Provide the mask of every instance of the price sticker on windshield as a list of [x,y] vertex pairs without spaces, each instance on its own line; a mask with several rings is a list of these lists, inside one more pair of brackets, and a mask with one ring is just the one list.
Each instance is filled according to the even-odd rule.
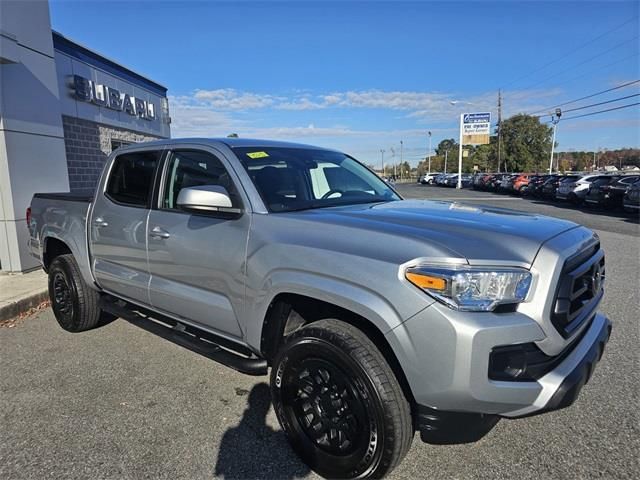
[[252,159],[257,159],[264,158],[269,156],[266,152],[262,151],[257,151],[259,152],[250,152],[246,155]]

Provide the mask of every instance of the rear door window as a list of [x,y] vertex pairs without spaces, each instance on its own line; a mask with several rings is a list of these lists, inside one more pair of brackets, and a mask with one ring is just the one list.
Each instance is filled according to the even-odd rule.
[[105,194],[109,198],[118,203],[136,207],[148,207],[153,185],[154,174],[161,157],[162,152],[158,150],[127,153],[117,156],[112,167]]
[[219,158],[208,152],[196,150],[176,150],[171,153],[160,208],[178,210],[177,199],[182,188],[201,186],[221,186],[225,188],[231,199],[234,207],[239,207],[241,203],[233,183],[226,169]]

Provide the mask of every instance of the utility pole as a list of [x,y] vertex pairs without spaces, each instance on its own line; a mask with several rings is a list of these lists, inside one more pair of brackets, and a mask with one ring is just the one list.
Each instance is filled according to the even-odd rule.
[[381,158],[382,172],[381,176],[384,177],[385,173],[384,158],[384,156],[385,150],[383,149],[380,150],[381,154]]
[[403,140],[400,140],[400,176],[402,180],[403,174],[402,170],[403,168]]
[[554,153],[556,134],[557,124],[559,123],[562,113],[560,108],[556,108],[554,114],[552,114],[553,131],[552,139],[551,152],[549,168],[549,174],[551,174],[553,167]]
[[459,143],[458,166],[458,179],[456,189],[462,189],[462,183],[461,179],[462,171],[463,147],[463,131],[462,129],[464,114],[460,114],[459,127]]
[[432,147],[431,140],[432,135],[431,131],[428,131],[429,144],[428,159],[428,174],[431,174],[431,145]]
[[393,147],[390,148],[392,158],[393,168],[393,173],[394,179],[395,181],[396,173],[396,166],[395,155],[395,151]]
[[498,130],[498,155],[497,153],[498,161],[498,172],[500,172],[501,164],[501,130],[502,108],[502,104],[501,91],[499,88],[498,97],[498,124],[497,122]]

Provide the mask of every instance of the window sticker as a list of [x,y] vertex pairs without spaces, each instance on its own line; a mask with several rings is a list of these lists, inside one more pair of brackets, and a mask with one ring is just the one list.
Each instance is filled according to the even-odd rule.
[[250,152],[246,155],[252,159],[255,159],[264,158],[269,156],[266,152],[262,151],[257,151],[259,152]]

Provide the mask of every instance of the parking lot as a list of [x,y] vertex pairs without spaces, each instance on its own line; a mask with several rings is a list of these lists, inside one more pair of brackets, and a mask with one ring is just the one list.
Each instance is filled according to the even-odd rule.
[[[119,320],[97,330],[75,335],[61,331],[49,309],[8,328],[0,328],[1,390],[0,478],[217,478],[238,479],[267,478],[317,478],[292,454],[269,406],[268,378],[243,376]],[[579,210],[568,205],[474,191],[408,184],[397,186],[404,198],[429,198],[500,207],[555,216],[586,225],[598,232],[607,255],[606,295],[601,308],[614,322],[613,336],[595,373],[575,405],[565,410],[513,421],[503,420],[489,435],[475,444],[455,446],[422,445],[417,435],[411,450],[392,478],[468,479],[473,478],[638,478],[640,437],[638,374],[640,329],[638,323],[640,299],[640,226],[631,214]]]

